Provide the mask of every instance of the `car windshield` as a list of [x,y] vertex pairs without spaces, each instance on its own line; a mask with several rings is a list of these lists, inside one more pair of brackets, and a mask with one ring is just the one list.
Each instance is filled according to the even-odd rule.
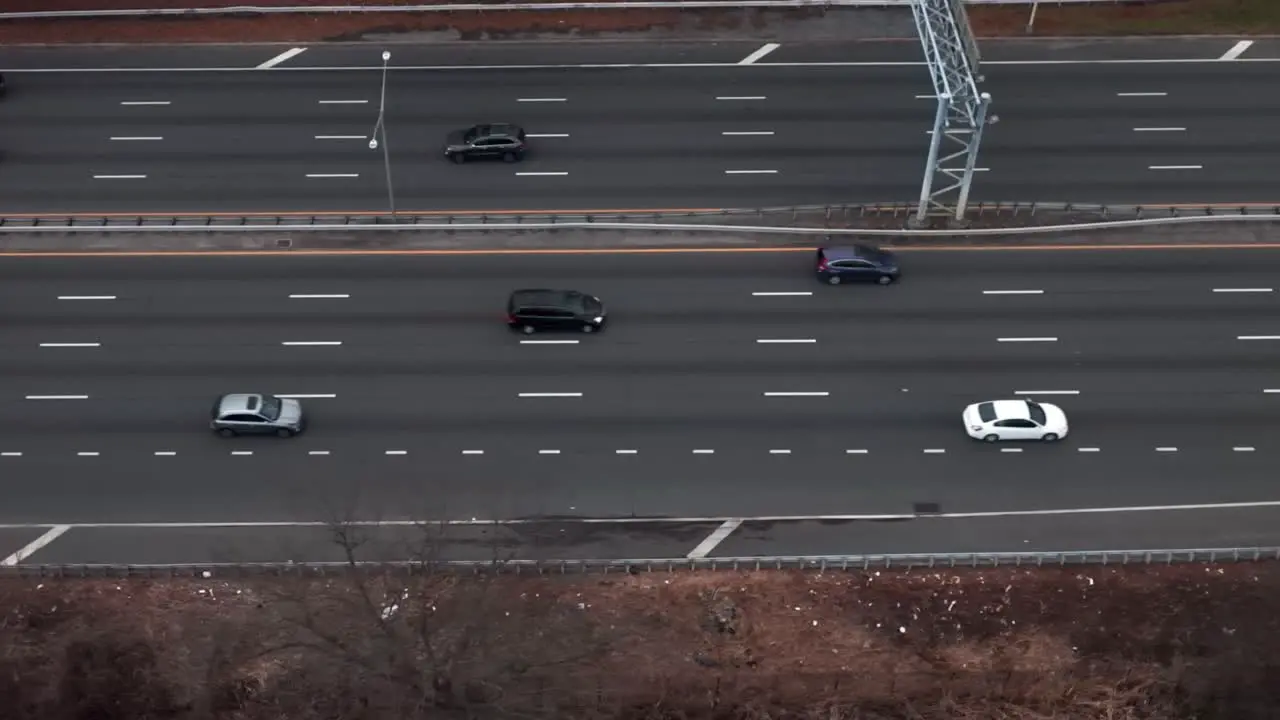
[[1029,402],[1028,406],[1030,418],[1039,425],[1044,425],[1047,421],[1047,417],[1042,407],[1038,404]]
[[587,313],[594,315],[599,314],[603,308],[602,302],[593,297],[587,297],[583,299]]
[[464,133],[463,139],[468,142],[473,141],[478,136],[479,132],[479,128],[472,128]]
[[984,422],[992,422],[996,417],[994,406],[993,402],[986,402],[980,404],[977,409],[980,419]]
[[270,421],[275,421],[280,417],[282,406],[280,399],[273,396],[263,396],[262,407],[259,412]]

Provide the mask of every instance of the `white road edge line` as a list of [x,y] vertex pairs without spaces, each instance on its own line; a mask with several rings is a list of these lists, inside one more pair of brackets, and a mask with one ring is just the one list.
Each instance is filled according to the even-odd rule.
[[48,348],[72,348],[95,347],[100,347],[101,343],[40,343],[38,346]]
[[256,66],[256,69],[270,69],[306,51],[307,47],[294,47]]
[[291,299],[347,299],[351,297],[350,294],[292,294],[288,296]]
[[1273,292],[1273,288],[1214,288],[1211,292],[1218,293],[1269,293]]
[[37,538],[0,561],[0,566],[16,566],[72,529],[72,525],[55,525]]
[[111,295],[104,295],[102,296],[57,296],[58,300],[78,301],[85,300],[113,300],[117,299],[117,296]]
[[752,292],[752,296],[759,297],[767,297],[812,296],[814,292],[810,291],[798,291],[796,292],[787,291],[783,292]]
[[764,397],[826,397],[831,394],[826,391],[780,391],[778,392],[763,392]]
[[725,521],[692,550],[687,555],[687,559],[703,559],[711,552],[740,526],[744,520],[738,519],[733,519]]
[[1044,290],[985,290],[981,292],[985,295],[1040,295],[1044,294]]
[[1058,337],[1005,337],[1003,338],[997,338],[998,342],[1058,342]]
[[1240,40],[1228,50],[1224,54],[1217,59],[1221,61],[1233,61],[1239,58],[1254,44],[1254,40]]
[[28,395],[24,397],[28,400],[85,400],[89,399],[89,395]]
[[518,393],[518,397],[523,398],[574,398],[583,397],[583,393],[579,392],[532,392],[528,393]]
[[755,63],[780,47],[780,43],[767,43],[762,46],[741,60],[738,65],[751,65]]

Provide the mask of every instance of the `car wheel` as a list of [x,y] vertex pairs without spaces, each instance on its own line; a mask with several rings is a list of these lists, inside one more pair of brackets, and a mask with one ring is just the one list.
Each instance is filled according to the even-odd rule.
[[510,163],[515,162],[518,158],[516,154],[511,152],[505,152],[502,157],[504,162]]
[[1058,440],[1059,436],[1053,433],[1049,433],[1042,436],[1042,441],[1047,442],[1054,442]]
[[841,284],[841,278],[836,275],[832,275],[827,278],[827,283],[831,285],[837,285]]
[[465,162],[466,158],[464,154],[460,153],[454,153],[451,158],[455,164],[461,164]]
[[882,285],[887,285],[893,282],[892,276],[886,275],[881,275],[878,279],[878,283]]
[[997,442],[1000,439],[998,435],[994,434],[988,434],[982,438],[984,442],[991,443]]
[[218,430],[218,434],[222,437],[227,438],[233,437],[236,435],[235,431],[229,428],[223,428]]
[[582,328],[582,333],[593,333],[596,329],[593,325],[589,324],[584,324]]
[[283,438],[290,438],[295,434],[294,431],[286,428],[281,428],[276,431],[276,436]]
[[531,335],[535,332],[535,328],[530,325],[524,325],[521,329],[522,332],[527,335]]

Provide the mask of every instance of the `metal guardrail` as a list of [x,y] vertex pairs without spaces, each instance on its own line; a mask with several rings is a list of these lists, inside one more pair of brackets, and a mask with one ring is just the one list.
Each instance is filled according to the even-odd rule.
[[[101,233],[197,233],[403,231],[475,232],[591,229],[595,230],[813,235],[866,235],[924,237],[1021,235],[1211,222],[1280,221],[1280,206],[1259,205],[1223,206],[1114,206],[1059,203],[991,203],[974,207],[970,219],[979,222],[999,222],[1000,226],[939,229],[914,229],[855,226],[859,223],[902,219],[904,224],[913,207],[904,203],[875,205],[805,206],[759,209],[731,209],[661,213],[541,214],[405,214],[193,216],[37,216],[0,218],[0,234]],[[752,224],[770,219],[788,224]],[[1041,217],[1053,224],[1030,224]]]
[[1280,561],[1280,547],[1218,548],[1040,552],[905,554],[733,557],[690,559],[676,558],[594,560],[547,560],[399,562],[249,563],[162,565],[21,565],[0,567],[0,577],[79,578],[114,578],[133,577],[164,578],[254,577],[296,575],[334,575],[357,569],[410,575],[444,572],[494,572],[508,574],[592,574],[652,572],[796,570],[821,571],[886,569],[1032,567],[1087,565],[1138,565]]
[[[448,12],[514,10],[641,9],[697,9],[845,7],[862,8],[908,8],[915,0],[620,0],[616,2],[514,3],[498,1],[490,3],[390,5],[322,5],[281,7],[248,5],[220,7],[111,9],[11,12],[0,13],[0,20],[144,17],[186,17],[269,14],[377,13]],[[1016,5],[1150,4],[1169,0],[964,0],[969,5]]]

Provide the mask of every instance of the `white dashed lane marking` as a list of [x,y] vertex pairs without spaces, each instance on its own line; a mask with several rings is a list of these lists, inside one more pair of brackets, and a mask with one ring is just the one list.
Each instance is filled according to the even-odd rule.
[[463,450],[461,455],[482,455],[486,452],[484,450],[476,449],[471,449],[469,450]]
[[922,451],[926,454],[945,454],[946,450],[943,448],[927,448]]
[[831,394],[826,391],[778,391],[776,392],[763,392],[764,397],[826,397]]
[[350,294],[292,294],[288,296],[291,299],[347,299],[351,297]]
[[232,451],[229,453],[233,456],[249,456],[253,455],[253,451],[248,451],[241,450],[237,451]]
[[561,451],[558,449],[542,449],[538,451],[538,455],[559,455]]
[[310,173],[305,176],[310,179],[330,179],[353,178],[358,178],[360,174],[354,173]]
[[553,176],[566,176],[570,173],[566,171],[558,171],[556,172],[516,172],[515,176],[528,176],[532,177]]
[[1251,446],[1238,446],[1232,448],[1234,452],[1254,452],[1255,448]]
[[355,99],[353,100],[319,100],[318,103],[322,105],[359,105],[368,104],[368,99]]
[[1246,341],[1267,340],[1280,340],[1280,335],[1259,335],[1253,336],[1247,335],[1237,336],[1238,340]]
[[746,170],[724,170],[725,174],[734,175],[761,174],[777,174],[778,170],[768,169],[750,169]]
[[101,295],[99,296],[58,296],[57,299],[63,301],[88,301],[111,300],[116,300],[118,296],[110,295]]
[[528,393],[518,393],[518,397],[523,398],[578,398],[583,397],[583,393],[579,392],[532,392]]
[[81,457],[96,457],[100,455],[100,452],[94,451],[82,451],[75,453]]
[[707,455],[716,453],[714,449],[696,449],[692,450],[692,454],[707,454]]
[[1003,337],[996,340],[999,342],[1005,343],[1024,342],[1058,342],[1058,337]]
[[529,103],[556,103],[567,102],[567,98],[552,98],[549,97],[545,98],[518,98],[516,102]]
[[108,139],[111,141],[132,142],[139,141],[163,141],[163,136],[112,136]]
[[1001,448],[1001,453],[1020,453],[1024,451],[1020,448]]
[[728,136],[771,136],[775,135],[775,131],[722,131],[721,135]]
[[1079,395],[1081,391],[1075,390],[1019,390],[1014,392],[1015,395]]
[[87,395],[28,395],[24,397],[28,400],[86,400],[90,397]]
[[1187,128],[1183,127],[1136,127],[1132,129],[1135,132],[1185,132]]
[[119,103],[123,106],[166,106],[171,105],[171,101],[122,101]]
[[771,449],[768,453],[775,455],[790,455],[792,450],[788,449]]
[[1119,92],[1115,94],[1118,97],[1165,97],[1169,94],[1166,92]]
[[1034,290],[986,290],[982,291],[984,295],[1040,295],[1044,294],[1044,290],[1032,289]]
[[615,454],[620,455],[634,455],[638,454],[638,451],[634,449],[619,449],[615,450]]
[[1100,448],[1094,447],[1082,447],[1077,449],[1078,452],[1085,453],[1095,453],[1100,452]]
[[20,457],[24,454],[22,452],[14,451],[5,451],[0,453],[0,457]]
[[557,138],[567,138],[571,136],[567,133],[550,133],[532,134],[527,134],[528,138],[546,139]]
[[768,98],[765,96],[716,96],[716,101],[762,101]]
[[313,450],[308,452],[308,455],[317,456],[326,456],[330,455],[330,451],[324,450]]
[[177,455],[176,451],[155,451],[153,456],[171,457]]
[[407,455],[407,451],[403,450],[386,450],[384,454],[394,456],[402,456]]
[[143,174],[109,174],[107,175],[92,175],[93,179],[112,180],[146,179],[147,175]]
[[757,339],[755,343],[762,344],[816,344],[817,340],[815,339]]
[[342,341],[285,341],[280,344],[287,346],[339,346],[343,344]]
[[1202,165],[1152,165],[1147,169],[1155,171],[1196,170],[1204,169]]
[[100,343],[92,342],[94,343],[40,343],[39,346],[45,348],[92,348],[101,347]]
[[810,291],[765,291],[761,292],[752,292],[752,296],[759,297],[789,297],[812,296],[814,292]]
[[1157,452],[1168,453],[1177,452],[1178,448],[1176,447],[1166,446],[1168,447],[1157,447],[1156,450]]
[[1273,292],[1273,288],[1215,288],[1211,291],[1214,293],[1269,293]]
[[317,140],[367,140],[367,136],[363,135],[317,135],[313,137]]
[[847,449],[845,454],[869,454],[869,451],[866,449]]
[[579,344],[580,340],[521,340],[519,344],[536,345],[566,345],[564,344],[574,345]]
[[276,394],[277,397],[289,399],[331,399],[336,398],[336,394],[297,394],[292,393],[288,394]]

